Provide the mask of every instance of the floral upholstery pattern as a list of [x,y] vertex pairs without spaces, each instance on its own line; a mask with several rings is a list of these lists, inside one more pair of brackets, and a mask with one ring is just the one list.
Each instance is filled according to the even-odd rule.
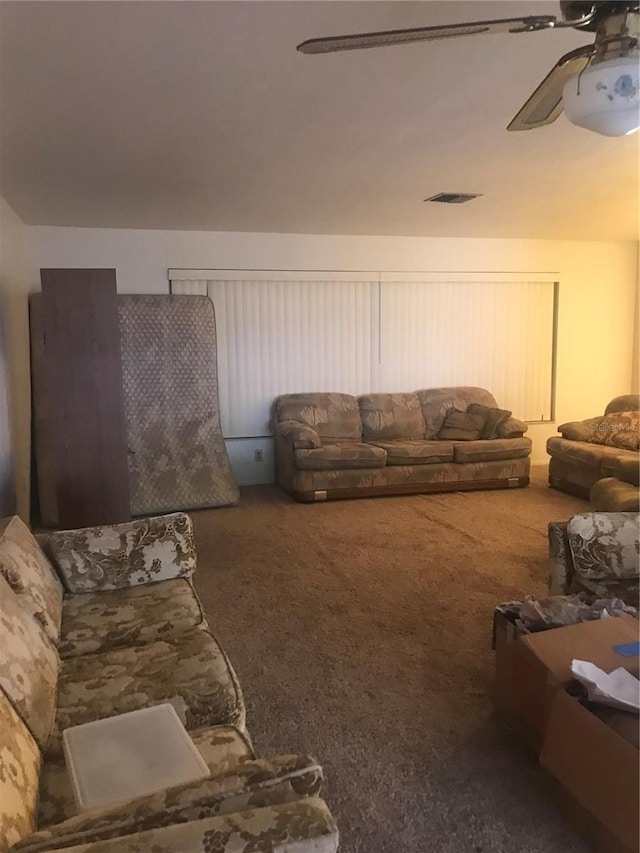
[[302,495],[319,491],[338,489],[373,489],[391,486],[415,486],[418,492],[420,485],[434,486],[473,481],[478,483],[478,487],[482,487],[482,480],[502,480],[529,476],[529,456],[513,459],[462,464],[453,462],[436,463],[425,465],[387,465],[381,468],[364,469],[300,470],[293,471],[287,487]]
[[424,438],[426,428],[419,399],[415,393],[401,393],[393,394],[378,393],[360,396],[358,400],[362,422],[364,439],[370,441],[402,439],[410,441]]
[[63,603],[61,632],[58,651],[62,658],[73,657],[119,647],[151,642],[184,633],[200,626],[206,629],[206,624],[200,603],[188,579],[178,578],[159,583],[91,593],[86,593],[66,596]]
[[491,461],[528,457],[531,453],[532,443],[530,439],[526,437],[521,438],[480,440],[469,442],[454,442],[453,448],[454,452],[454,461],[461,463]]
[[323,443],[331,443],[332,439],[341,439],[359,442],[361,440],[362,428],[358,403],[355,397],[347,394],[333,393],[304,393],[302,394],[289,394],[276,398],[274,405],[274,414],[276,423],[284,421],[296,421],[310,426],[318,435]]
[[568,591],[570,577],[572,573],[571,560],[567,535],[567,522],[549,522],[548,527],[549,557],[550,562],[549,585],[549,591],[552,596],[565,595]]
[[35,829],[38,793],[38,777],[40,761],[40,753],[36,743],[5,695],[0,689],[0,849],[4,850],[32,833]]
[[22,605],[40,624],[53,643],[57,643],[59,635],[63,592],[62,585],[54,570],[29,529],[18,516],[13,516],[0,521],[0,572],[19,599]]
[[624,411],[610,414],[597,419],[593,419],[589,426],[590,435],[588,441],[599,444],[635,451],[639,450],[640,432],[640,411]]
[[308,449],[319,448],[321,444],[320,438],[317,432],[309,426],[295,421],[290,420],[281,422],[276,425],[277,432],[291,445],[294,450],[299,449]]
[[385,441],[377,440],[372,443],[386,451],[387,455],[387,465],[398,466],[433,464],[453,461],[453,444],[445,441],[413,441],[403,440]]
[[[226,656],[210,633],[189,576],[196,564],[189,519],[181,513],[167,518],[54,534],[53,552],[64,567],[69,587],[90,590],[64,595],[59,584],[62,620],[60,635],[61,658],[35,615],[0,573],[0,852],[16,853],[100,851],[198,853],[272,853],[276,850],[304,853],[336,853],[338,837],[335,821],[318,795],[323,781],[321,766],[309,755],[291,755],[257,758],[245,729],[245,709],[241,688]],[[211,771],[208,779],[174,787],[109,808],[78,812],[71,780],[62,752],[62,733],[67,727],[170,701]]]
[[0,577],[0,685],[38,744],[43,748],[50,734],[54,717],[59,660],[57,653],[39,624],[22,606],[18,598],[1,575]]
[[[617,475],[610,470],[620,457],[625,459],[637,469],[640,434],[640,395],[620,395],[609,402],[605,410],[605,415],[562,424],[557,427],[563,438],[552,436],[547,441],[547,451],[551,458],[549,466],[549,484],[555,488],[589,499],[591,490],[601,479]],[[595,509],[628,509],[629,491],[613,485],[612,497],[609,502],[606,486],[602,494],[597,490]]]
[[[424,390],[412,393],[362,395],[357,400],[349,395],[316,393],[283,395],[275,399],[272,415],[277,482],[298,500],[309,501],[355,496],[358,492],[373,494],[449,490],[457,484],[462,488],[491,488],[528,484],[531,443],[523,438],[528,425],[498,408],[492,395],[484,389],[473,387],[454,387]],[[458,458],[454,455],[453,444],[438,434],[450,409],[457,409],[467,418],[467,407],[475,404],[483,410],[483,417],[478,416],[478,441],[482,440],[482,429],[491,421],[493,447],[479,446],[473,454],[471,447]]]
[[476,414],[482,416],[484,420],[481,436],[482,439],[494,439],[499,437],[498,430],[502,424],[512,417],[512,411],[488,407],[477,403],[473,403],[468,406],[467,411],[471,414]]
[[550,553],[552,564],[552,591],[562,594],[584,592],[589,598],[618,597],[628,604],[637,607],[640,584],[640,515],[636,512],[618,512],[613,513],[593,512],[573,516],[564,527],[557,524],[549,527]]
[[633,451],[627,451],[619,448],[581,441],[575,441],[552,435],[547,441],[547,452],[554,458],[579,465],[586,468],[592,468],[600,475],[601,465],[605,462],[609,463],[622,454],[631,454]]
[[153,829],[131,835],[85,844],[74,841],[73,848],[66,846],[63,838],[40,849],[66,851],[76,853],[175,853],[266,853],[311,850],[315,853],[335,853],[338,847],[338,832],[334,819],[323,801],[314,796],[293,802],[284,803]]
[[64,728],[167,701],[171,701],[188,730],[221,724],[237,725],[243,730],[245,723],[245,711],[243,698],[237,679],[225,654],[212,636],[202,629],[185,635],[139,646],[122,648],[63,660],[58,683],[58,700],[53,732],[45,751],[46,758],[62,756],[61,734]]
[[295,801],[318,794],[322,784],[322,770],[313,757],[292,755],[247,761],[208,779],[175,787],[109,808],[90,810],[34,834],[15,846],[15,850],[30,853],[128,835],[180,822],[200,820],[209,817]]
[[[256,759],[247,734],[232,726],[214,726],[190,732],[190,737],[214,775],[222,774],[241,763]],[[37,824],[40,829],[63,822],[77,814],[77,807],[67,766],[63,758],[55,760],[47,760],[43,763],[40,780],[39,812]]]
[[469,405],[475,403],[491,408],[497,408],[497,404],[493,396],[487,390],[475,387],[460,386],[456,387],[420,390],[416,392],[420,402],[426,427],[425,438],[434,439],[440,430],[450,409],[466,411]]
[[184,513],[173,514],[137,520],[121,524],[56,532],[51,535],[48,544],[68,590],[74,593],[109,590],[149,583],[177,577],[189,577],[195,569],[196,558],[191,519]]
[[294,450],[296,466],[301,470],[329,470],[338,466],[343,469],[358,468],[376,468],[384,466],[387,460],[387,455],[384,449],[370,444],[351,442],[343,442],[339,444],[324,444],[319,448]]

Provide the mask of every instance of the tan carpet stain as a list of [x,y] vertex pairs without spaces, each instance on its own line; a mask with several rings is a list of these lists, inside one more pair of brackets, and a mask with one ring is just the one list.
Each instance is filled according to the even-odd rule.
[[494,604],[528,594],[544,595],[548,570],[546,524],[589,509],[587,503],[547,488],[546,469],[538,469],[527,489],[384,498],[305,505],[297,504],[275,486],[245,488],[239,507],[193,512],[200,565],[194,581],[213,629],[236,668],[247,699],[249,728],[259,753],[310,751],[322,762],[327,778],[325,796],[340,825],[343,853],[581,853],[588,848],[565,826],[548,795],[538,767],[504,732],[492,714],[493,654],[490,647]]

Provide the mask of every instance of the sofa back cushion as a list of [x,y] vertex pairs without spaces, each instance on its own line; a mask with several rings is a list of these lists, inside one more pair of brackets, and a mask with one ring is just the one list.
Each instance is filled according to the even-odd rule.
[[278,422],[291,420],[306,424],[313,428],[323,441],[345,440],[360,441],[362,434],[362,426],[357,399],[351,395],[339,393],[299,393],[280,396],[275,400],[275,417]]
[[632,411],[614,412],[596,419],[591,419],[589,426],[590,435],[588,441],[592,443],[610,446],[628,450],[638,450],[640,445],[640,411]]
[[38,621],[53,643],[57,644],[60,632],[63,591],[62,585],[54,569],[28,528],[17,515],[0,520],[0,573],[18,597],[22,605]]
[[157,582],[178,577],[191,577],[196,567],[196,555],[191,517],[184,513],[178,513],[139,519],[119,524],[60,531],[51,534],[48,548],[57,565],[67,590],[72,593],[81,593],[99,590],[111,590]]
[[593,512],[572,516],[567,525],[567,537],[576,573],[584,579],[624,578],[635,579],[640,575],[638,558],[640,546],[640,515],[636,512]]
[[0,578],[0,687],[5,693],[41,748],[45,746],[52,729],[55,712],[59,659],[56,650],[37,621],[21,604],[19,599],[1,575]]
[[604,414],[607,415],[617,412],[622,412],[640,409],[640,394],[630,394],[628,395],[621,395],[611,400],[607,406]]
[[419,399],[415,393],[378,393],[360,396],[358,400],[363,429],[364,439],[372,441],[401,439],[406,440],[415,440],[424,439],[426,428]]
[[36,826],[39,782],[40,754],[37,745],[5,694],[0,688],[0,849],[4,850],[35,832]]
[[430,440],[436,437],[442,426],[449,411],[453,409],[465,411],[470,404],[475,403],[492,408],[497,408],[497,404],[491,393],[484,389],[470,386],[452,387],[420,390],[416,392],[420,402],[426,427],[425,437]]

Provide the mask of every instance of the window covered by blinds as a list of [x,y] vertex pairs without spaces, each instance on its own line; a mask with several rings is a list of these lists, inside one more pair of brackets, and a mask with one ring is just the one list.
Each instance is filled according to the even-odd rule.
[[224,435],[228,438],[268,435],[270,406],[278,394],[305,391],[336,391],[358,394],[374,391],[405,391],[449,385],[476,385],[490,389],[500,406],[529,421],[553,419],[556,308],[558,286],[549,275],[479,274],[416,274],[185,270],[169,270],[172,293],[207,294],[214,302],[217,326],[220,403]]

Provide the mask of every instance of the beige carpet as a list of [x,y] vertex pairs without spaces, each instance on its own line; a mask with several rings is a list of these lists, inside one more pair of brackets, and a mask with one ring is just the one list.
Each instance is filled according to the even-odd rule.
[[490,647],[493,605],[526,594],[544,594],[547,574],[547,522],[589,509],[586,503],[546,487],[546,470],[538,469],[527,489],[384,498],[309,505],[296,504],[276,487],[247,487],[237,508],[193,512],[200,565],[195,581],[214,631],[230,655],[246,694],[249,729],[260,753],[312,751],[326,771],[325,796],[340,824],[343,853],[582,853],[588,848],[563,824],[542,783],[541,771],[505,734],[492,713],[493,654]]

